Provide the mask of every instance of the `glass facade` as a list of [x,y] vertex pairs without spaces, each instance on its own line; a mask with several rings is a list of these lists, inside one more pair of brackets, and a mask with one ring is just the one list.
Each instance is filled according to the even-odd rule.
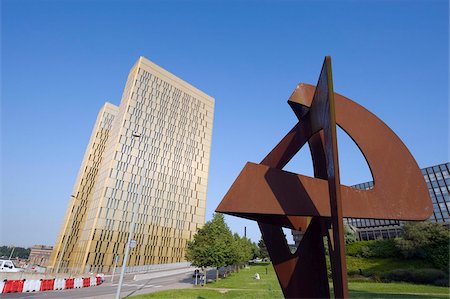
[[[429,221],[450,225],[450,198],[449,194],[450,188],[450,177],[449,173],[450,167],[450,163],[446,163],[424,168],[423,167],[422,171],[429,190],[433,205],[433,213],[429,219]],[[369,240],[381,238],[388,238],[395,237],[401,234],[401,222],[396,220],[366,219],[348,218],[344,221],[358,229],[360,239],[365,240]],[[358,189],[369,189],[373,187],[373,181],[351,186]]]
[[450,163],[447,163],[421,169],[430,192],[430,196],[432,200],[433,204],[433,215],[428,220],[441,223],[450,223],[450,197],[449,193],[450,189],[450,177],[449,173],[450,169]]
[[[100,158],[95,175],[87,176],[82,169],[75,186],[75,207],[81,200],[81,195],[85,191],[82,216],[70,208],[53,253],[53,268],[59,257],[63,255],[63,268],[75,269],[79,272],[95,271],[106,272],[110,270],[116,256],[120,257],[118,266],[120,266],[125,249],[134,206],[138,205],[138,214],[133,238],[138,245],[130,251],[128,266],[139,266],[166,263],[184,262],[184,251],[187,243],[204,223],[214,107],[214,99],[141,56],[130,72],[114,121],[110,127],[106,146],[100,148]],[[88,181],[90,189],[83,188],[82,181]],[[93,154],[89,148],[84,158]],[[67,246],[63,240],[68,236]]]
[[[430,222],[442,223],[448,226],[450,225],[450,197],[449,193],[450,189],[450,163],[446,163],[421,169],[429,190],[433,205],[433,213],[429,219]],[[371,219],[345,218],[344,221],[357,229],[360,240],[370,240],[382,238],[391,238],[399,236],[402,233],[401,222],[397,220]],[[368,190],[373,188],[373,182],[372,181],[350,186],[361,190]],[[296,244],[300,243],[302,233],[295,231],[292,232]]]

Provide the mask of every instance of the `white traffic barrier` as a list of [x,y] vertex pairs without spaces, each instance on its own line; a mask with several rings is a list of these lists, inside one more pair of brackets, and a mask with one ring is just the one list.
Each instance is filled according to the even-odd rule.
[[97,284],[96,277],[90,277],[90,286],[96,286]]
[[5,284],[4,280],[1,280],[0,283],[0,295],[3,291],[4,285]]
[[23,292],[39,292],[40,290],[41,280],[38,280],[34,279],[36,280],[26,280],[24,281]]
[[82,288],[83,286],[83,279],[81,278],[75,278],[74,283],[74,288]]
[[65,288],[65,279],[59,278],[60,279],[55,279],[54,284],[54,290],[64,290]]

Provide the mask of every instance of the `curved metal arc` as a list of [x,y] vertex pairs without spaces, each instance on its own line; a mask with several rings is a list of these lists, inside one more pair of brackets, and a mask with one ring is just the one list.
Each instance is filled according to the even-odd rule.
[[[347,201],[350,197],[352,202],[360,200],[364,201],[366,207],[372,207],[373,212],[378,209],[380,213],[374,213],[364,216],[368,218],[383,218],[383,211],[387,211],[386,219],[424,220],[432,214],[432,207],[427,188],[421,172],[414,158],[401,140],[387,125],[372,113],[357,103],[335,92],[336,116],[336,122],[339,127],[348,134],[358,147],[366,160],[374,180],[374,188],[370,190],[358,191],[346,190]],[[305,115],[311,104],[315,90],[315,86],[302,83],[298,85],[288,101],[296,115]]]

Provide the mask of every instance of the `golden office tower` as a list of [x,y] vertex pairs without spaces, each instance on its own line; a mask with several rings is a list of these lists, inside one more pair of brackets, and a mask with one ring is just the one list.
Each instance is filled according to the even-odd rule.
[[100,112],[77,179],[69,207],[49,263],[50,267],[55,269],[59,266],[62,271],[87,272],[110,272],[116,255],[120,256],[118,267],[122,262],[134,205],[140,205],[133,237],[138,245],[130,251],[128,266],[183,262],[187,242],[204,223],[214,108],[214,99],[148,60],[141,56],[129,73],[119,108],[107,103]]

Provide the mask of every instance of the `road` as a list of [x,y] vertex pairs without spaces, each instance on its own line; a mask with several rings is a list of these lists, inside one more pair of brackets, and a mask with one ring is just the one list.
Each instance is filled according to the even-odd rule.
[[[194,278],[192,277],[193,271],[192,269],[187,269],[188,272],[184,273],[177,273],[178,271],[162,271],[152,274],[153,278],[136,281],[133,280],[135,274],[126,275],[124,278],[124,282],[122,287],[121,298],[125,298],[136,295],[150,293],[169,289],[188,288],[193,286]],[[106,277],[104,283],[99,286],[77,289],[39,292],[35,293],[22,293],[0,294],[0,299],[39,298],[66,298],[70,299],[89,298],[107,299],[115,297],[119,278],[117,274],[112,284],[110,277]],[[208,270],[207,275],[208,279],[215,279],[215,270]]]

